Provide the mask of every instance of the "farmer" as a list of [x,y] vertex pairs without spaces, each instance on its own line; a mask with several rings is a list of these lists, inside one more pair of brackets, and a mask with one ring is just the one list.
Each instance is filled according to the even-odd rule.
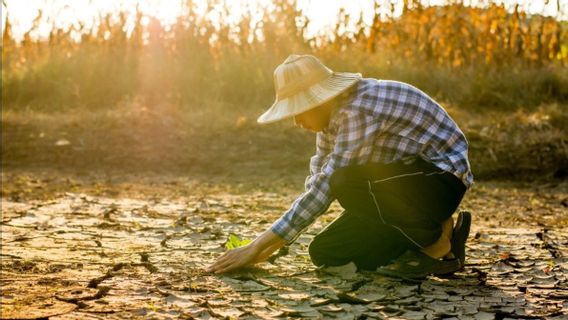
[[316,144],[317,150],[310,162],[310,173],[305,182],[305,191],[273,225],[248,245],[227,252],[206,269],[211,272],[220,273],[251,265],[266,259],[276,250],[292,242],[337,199],[345,211],[314,238],[309,247],[309,253],[314,265],[337,266],[353,262],[361,270],[376,270],[382,274],[404,277],[420,277],[430,274],[451,273],[464,267],[465,245],[471,222],[471,214],[460,211],[454,228],[452,216],[473,180],[468,159],[468,144],[461,130],[440,105],[419,89],[401,82],[363,78],[357,73],[333,72],[312,55],[290,55],[274,72],[276,99],[274,104],[257,119],[260,124],[270,123],[293,117],[297,126],[317,133]]

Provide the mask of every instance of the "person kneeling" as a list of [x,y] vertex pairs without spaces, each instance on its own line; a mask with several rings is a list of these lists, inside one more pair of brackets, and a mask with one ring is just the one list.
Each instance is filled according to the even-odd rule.
[[352,262],[361,270],[374,270],[385,275],[414,278],[432,274],[452,273],[464,267],[465,246],[471,223],[471,213],[460,211],[454,228],[452,217],[467,190],[474,183],[468,159],[468,143],[462,131],[442,107],[424,92],[409,84],[396,81],[364,78],[358,73],[333,72],[312,55],[290,55],[274,72],[276,95],[275,103],[257,119],[259,123],[266,124],[292,118],[297,126],[316,133],[316,152],[310,161],[310,173],[305,182],[305,190],[284,214],[249,245],[226,252],[206,270],[217,273],[227,272],[265,260],[276,250],[292,242],[336,201],[346,210],[315,237],[309,247],[309,253],[314,265],[337,266]]

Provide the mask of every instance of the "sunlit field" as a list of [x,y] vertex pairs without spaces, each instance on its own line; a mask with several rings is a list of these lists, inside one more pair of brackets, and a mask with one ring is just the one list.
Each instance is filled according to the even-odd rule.
[[[471,134],[472,143],[483,151],[472,154],[473,165],[481,175],[497,172],[564,172],[566,149],[561,147],[566,126],[566,105],[568,101],[568,23],[553,16],[524,12],[535,6],[491,3],[481,7],[471,7],[459,2],[444,6],[427,6],[411,1],[389,5],[379,2],[356,6],[329,6],[338,10],[327,23],[316,13],[317,3],[283,1],[242,3],[238,10],[228,2],[176,2],[170,6],[157,6],[155,2],[143,2],[132,12],[132,3],[100,2],[66,7],[64,2],[51,1],[39,8],[29,28],[14,35],[10,11],[6,14],[3,35],[2,101],[5,124],[2,130],[11,130],[13,124],[20,129],[12,141],[49,133],[50,139],[30,139],[30,146],[58,141],[58,130],[80,130],[89,136],[82,141],[93,140],[82,149],[84,153],[99,142],[96,125],[90,129],[93,118],[124,132],[104,131],[114,136],[104,142],[118,142],[125,136],[180,136],[185,145],[202,141],[189,130],[175,130],[169,125],[160,132],[128,126],[148,116],[152,124],[171,117],[175,124],[185,128],[202,125],[203,144],[210,145],[205,130],[218,127],[227,130],[235,126],[249,128],[256,135],[254,120],[273,100],[272,70],[290,53],[310,53],[320,57],[335,70],[361,72],[364,76],[409,82],[441,101]],[[28,151],[3,153],[4,163],[19,165],[27,162],[15,155],[26,154],[34,159],[45,158]],[[52,14],[61,13],[68,19],[71,8],[78,8],[77,16],[84,18],[66,26]],[[501,137],[514,143],[499,142],[499,146],[488,148],[505,131],[514,132]],[[186,152],[179,155],[176,147],[167,154],[183,163]],[[546,159],[533,164],[534,152],[547,154]],[[521,136],[533,132],[539,136],[533,139],[513,138],[516,132]],[[42,114],[38,120],[21,125],[19,120]],[[306,145],[293,144],[307,154],[312,149],[306,138]],[[547,140],[545,149],[534,149],[543,139]],[[180,145],[177,140],[163,137],[174,146]],[[84,8],[99,9],[99,17]],[[9,141],[2,146],[9,151],[13,146]],[[547,9],[561,18],[563,12]],[[488,161],[502,158],[501,151],[508,161]],[[107,148],[93,147],[99,154]],[[8,2],[8,8],[19,8],[14,3]],[[557,7],[562,10],[564,5],[560,0]],[[44,122],[54,123],[43,129]]]
[[[9,11],[3,34],[3,101],[7,109],[65,110],[75,108],[102,109],[113,108],[115,104],[130,97],[150,97],[156,93],[172,102],[187,105],[214,97],[260,111],[272,95],[271,71],[289,52],[310,52],[322,57],[338,70],[357,70],[370,77],[397,79],[410,82],[439,98],[462,107],[475,108],[532,108],[544,102],[567,102],[565,66],[568,60],[567,24],[552,17],[526,13],[517,5],[512,12],[502,5],[491,4],[482,8],[471,8],[458,3],[448,6],[423,7],[417,2],[407,2],[405,7],[377,3],[369,9],[377,14],[369,19],[368,9],[359,12],[342,8],[335,12],[335,24],[322,29],[321,16],[303,13],[309,9],[283,0],[269,4],[243,5],[237,13],[233,5],[223,2],[177,2],[167,11],[168,6],[139,6],[137,12],[125,11],[129,6],[100,2],[100,16],[64,26],[59,18],[44,19],[47,13],[73,14],[66,10],[45,13],[40,10],[28,30],[14,38]],[[237,79],[250,86],[235,85]],[[316,30],[312,19],[318,21]]]

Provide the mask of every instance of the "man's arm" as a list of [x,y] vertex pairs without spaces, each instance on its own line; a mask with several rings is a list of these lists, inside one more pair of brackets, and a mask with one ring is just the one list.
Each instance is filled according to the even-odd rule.
[[319,216],[325,212],[334,199],[330,189],[329,180],[334,171],[338,168],[344,167],[352,164],[356,164],[359,160],[366,160],[360,157],[361,149],[365,141],[365,134],[368,123],[372,120],[371,116],[358,112],[345,112],[339,115],[335,124],[336,128],[333,141],[333,150],[326,159],[327,160],[318,172],[309,177],[306,181],[306,191],[292,204],[291,208],[278,219],[271,227],[272,231],[290,243],[294,242],[297,237]]
[[364,138],[364,129],[368,120],[364,114],[345,114],[340,118],[339,127],[333,146],[333,150],[319,171],[311,176],[308,180],[309,184],[307,190],[293,203],[291,208],[285,213],[266,231],[247,246],[231,250],[222,255],[214,264],[208,267],[207,271],[218,273],[225,272],[257,263],[265,260],[275,251],[287,243],[292,243],[302,231],[312,223],[316,217],[326,211],[333,199],[329,191],[329,178],[335,169],[354,163]]
[[[207,268],[208,272],[220,273],[229,271],[266,260],[271,254],[285,245],[286,241],[275,233],[270,228],[257,237],[253,242],[246,246],[229,251],[224,254],[213,264]],[[310,159],[310,177],[308,175],[305,184],[307,190],[314,181],[313,179],[321,169],[333,149],[333,141],[328,133],[320,132],[316,138],[316,154]]]
[[328,160],[333,150],[334,142],[335,137],[330,133],[326,131],[322,131],[317,133],[316,138],[316,151],[315,155],[310,158],[310,163],[309,167],[310,175],[306,177],[305,184],[305,189],[309,190],[316,178],[317,174],[321,172],[322,168]]

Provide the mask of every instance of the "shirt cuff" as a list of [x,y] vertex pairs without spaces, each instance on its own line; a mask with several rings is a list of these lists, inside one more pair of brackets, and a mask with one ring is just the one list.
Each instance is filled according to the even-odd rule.
[[292,244],[300,234],[300,232],[294,229],[289,223],[289,222],[284,219],[284,216],[282,216],[273,223],[271,227],[271,231],[286,241],[286,244]]

